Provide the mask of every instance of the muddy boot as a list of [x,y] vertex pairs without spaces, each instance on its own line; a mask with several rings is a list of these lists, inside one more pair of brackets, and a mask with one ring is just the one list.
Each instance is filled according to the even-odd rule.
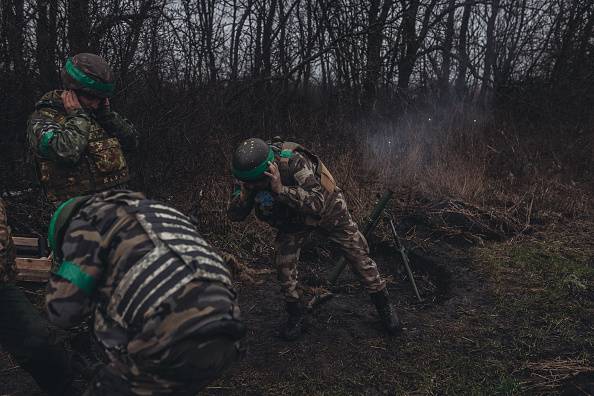
[[390,335],[395,335],[401,331],[401,324],[399,319],[390,303],[387,289],[384,289],[378,292],[370,293],[371,300],[374,304],[381,319],[383,325]]
[[299,302],[286,302],[286,308],[288,315],[288,319],[286,324],[281,330],[281,335],[285,340],[292,341],[298,339],[301,335],[302,331],[304,327],[304,322],[305,318],[303,310]]

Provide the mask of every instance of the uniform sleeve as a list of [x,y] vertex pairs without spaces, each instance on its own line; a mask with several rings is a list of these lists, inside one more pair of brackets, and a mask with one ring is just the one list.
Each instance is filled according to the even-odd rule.
[[77,110],[65,117],[65,122],[61,125],[54,120],[58,114],[57,110],[49,108],[40,108],[33,113],[29,119],[27,131],[27,136],[31,149],[43,158],[67,164],[76,164],[80,159],[87,147],[90,129],[92,122],[88,114],[82,109]]
[[108,111],[98,114],[98,121],[105,130],[111,135],[117,138],[125,151],[132,151],[136,149],[139,143],[139,135],[133,124],[126,118],[113,111]]
[[227,212],[228,216],[231,221],[243,221],[251,212],[254,204],[255,192],[247,190],[244,187],[242,190],[241,184],[237,181],[235,181],[233,187],[232,193]]
[[15,259],[14,246],[11,237],[10,230],[7,223],[7,219],[4,202],[0,199],[0,283],[10,281],[14,278],[15,272],[15,264],[14,257]]
[[313,162],[298,153],[295,153],[289,164],[289,170],[297,184],[296,186],[283,186],[278,196],[278,201],[284,203],[293,208],[305,214],[312,215],[320,215],[324,206],[324,190],[320,183],[315,175],[315,166]]
[[102,260],[103,252],[99,244],[101,237],[100,233],[87,221],[78,216],[73,219],[67,230],[62,245],[63,260],[57,271],[51,274],[46,297],[46,308],[48,317],[52,323],[63,328],[70,328],[80,323],[90,311],[98,284],[103,272]]

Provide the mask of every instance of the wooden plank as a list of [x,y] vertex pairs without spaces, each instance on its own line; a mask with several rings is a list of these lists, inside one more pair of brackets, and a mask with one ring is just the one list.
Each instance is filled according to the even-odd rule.
[[28,282],[46,283],[49,279],[49,273],[43,274],[18,273],[16,277],[17,281]]
[[51,270],[52,262],[50,258],[21,258],[17,257],[15,260],[16,266],[18,270],[32,270],[49,271]]
[[15,261],[17,272],[17,280],[23,281],[40,282],[44,282],[49,279],[52,263],[51,258],[16,258]]
[[13,236],[12,239],[14,243],[17,247],[22,246],[34,248],[38,248],[39,246],[39,242],[38,238],[22,237]]

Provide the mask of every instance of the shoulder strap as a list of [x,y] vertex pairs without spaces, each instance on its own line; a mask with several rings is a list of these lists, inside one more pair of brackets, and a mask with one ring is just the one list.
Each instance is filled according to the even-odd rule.
[[317,155],[298,143],[292,142],[283,142],[281,146],[280,159],[280,168],[281,174],[288,174],[289,161],[295,151],[299,151],[307,155],[307,157],[314,161],[316,168],[316,172],[324,189],[331,193],[336,189],[336,183],[332,175]]

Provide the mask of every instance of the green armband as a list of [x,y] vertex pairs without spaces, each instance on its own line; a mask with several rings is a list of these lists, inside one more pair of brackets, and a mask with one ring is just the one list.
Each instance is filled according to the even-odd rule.
[[47,158],[49,157],[49,143],[50,143],[54,136],[54,132],[55,131],[51,130],[43,133],[40,140],[38,148],[39,153],[42,157]]
[[73,262],[69,261],[64,261],[61,265],[59,269],[55,274],[69,281],[73,284],[79,288],[88,295],[92,294],[95,288],[95,279],[90,275],[83,271],[80,266]]

